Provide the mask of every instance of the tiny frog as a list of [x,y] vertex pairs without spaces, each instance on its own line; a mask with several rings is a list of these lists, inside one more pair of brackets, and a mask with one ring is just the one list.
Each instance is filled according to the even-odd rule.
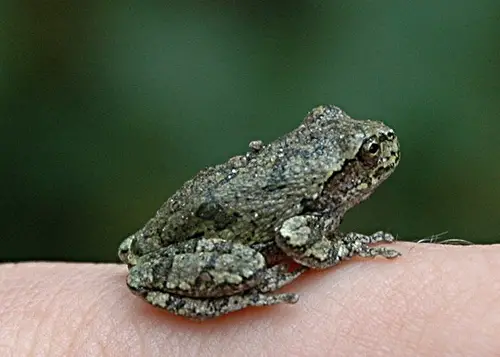
[[[229,159],[226,163],[204,169],[186,183],[165,202],[143,228],[123,241],[119,248],[119,258],[130,267],[126,285],[136,294],[155,306],[192,319],[212,318],[251,306],[264,306],[285,303],[293,304],[299,300],[296,293],[274,293],[278,289],[294,280],[308,269],[326,269],[354,256],[395,258],[400,255],[398,251],[384,247],[372,247],[370,243],[394,241],[394,237],[389,233],[379,232],[369,235],[342,232],[337,229],[345,213],[351,208],[367,198],[394,170],[400,159],[399,142],[392,129],[377,121],[353,119],[338,107],[327,105],[315,108],[307,115],[299,127],[275,141],[266,145],[260,141],[251,141],[249,153]],[[295,262],[298,268],[291,269],[289,262]]]

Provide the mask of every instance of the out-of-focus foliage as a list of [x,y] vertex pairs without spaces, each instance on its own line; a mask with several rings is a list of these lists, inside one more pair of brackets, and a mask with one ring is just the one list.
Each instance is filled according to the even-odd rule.
[[395,129],[402,144],[402,161],[397,171],[370,200],[353,210],[346,218],[343,228],[366,232],[387,228],[403,239],[416,239],[445,231],[451,236],[482,242],[500,241],[500,4],[499,0],[339,1],[258,2],[254,1],[48,2],[27,0],[0,2],[0,133],[1,145],[0,260],[49,259],[114,261],[118,242],[141,226],[173,191],[204,166],[216,164],[245,151],[251,139],[269,141],[297,126],[309,109],[320,103],[338,104],[354,117],[383,120]]

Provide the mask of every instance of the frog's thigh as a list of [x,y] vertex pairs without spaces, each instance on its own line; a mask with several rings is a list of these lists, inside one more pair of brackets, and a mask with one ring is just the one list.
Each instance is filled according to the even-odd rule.
[[130,288],[140,294],[151,291],[158,291],[171,293],[182,296],[206,298],[226,296],[241,292],[257,286],[262,280],[268,268],[264,257],[261,253],[246,245],[221,239],[212,239],[199,238],[171,245],[141,257],[137,265],[130,268],[127,281]]
[[152,305],[169,311],[177,315],[200,320],[212,318],[243,309],[252,306],[266,306],[284,303],[293,304],[297,302],[298,296],[292,293],[288,293],[271,295],[261,293],[255,290],[252,290],[247,292],[230,296],[216,298],[200,299],[185,297],[167,293],[159,292],[149,292],[143,297]]
[[321,269],[335,265],[344,259],[348,259],[355,255],[366,257],[382,256],[388,258],[393,258],[400,255],[398,251],[382,247],[370,247],[366,244],[383,241],[390,242],[394,240],[393,236],[387,233],[382,232],[378,232],[370,236],[355,233],[327,232],[329,238],[325,237],[324,225],[320,217],[305,215],[293,217],[285,221],[278,232],[276,239],[276,243],[283,251],[297,262],[305,266]]

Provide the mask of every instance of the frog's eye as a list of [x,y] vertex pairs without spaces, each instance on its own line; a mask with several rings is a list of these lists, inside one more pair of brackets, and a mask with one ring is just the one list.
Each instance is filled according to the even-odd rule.
[[367,150],[370,154],[375,154],[379,151],[380,147],[378,143],[374,142],[373,142],[369,144]]
[[389,130],[386,134],[387,139],[391,141],[395,139],[395,135],[393,131],[391,130]]
[[372,137],[367,140],[363,143],[362,150],[363,154],[368,156],[372,156],[376,155],[379,151],[380,150],[380,146],[379,142],[376,137]]
[[375,137],[371,137],[373,138],[370,138],[364,142],[360,151],[360,156],[361,160],[367,164],[370,164],[375,158],[375,162],[380,152],[380,144],[377,138]]

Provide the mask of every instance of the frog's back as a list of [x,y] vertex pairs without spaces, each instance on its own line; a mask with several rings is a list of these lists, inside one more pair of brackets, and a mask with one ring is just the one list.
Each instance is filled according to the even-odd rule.
[[168,219],[165,238],[170,240],[174,236],[178,239],[188,239],[193,236],[219,237],[248,243],[261,242],[272,239],[274,230],[286,219],[303,212],[305,201],[315,199],[322,189],[325,182],[332,174],[340,169],[344,161],[339,144],[327,131],[310,130],[307,126],[302,125],[291,133],[262,148],[257,152],[249,152],[244,156],[233,158],[226,163],[203,170],[188,182],[167,201],[163,214]]

